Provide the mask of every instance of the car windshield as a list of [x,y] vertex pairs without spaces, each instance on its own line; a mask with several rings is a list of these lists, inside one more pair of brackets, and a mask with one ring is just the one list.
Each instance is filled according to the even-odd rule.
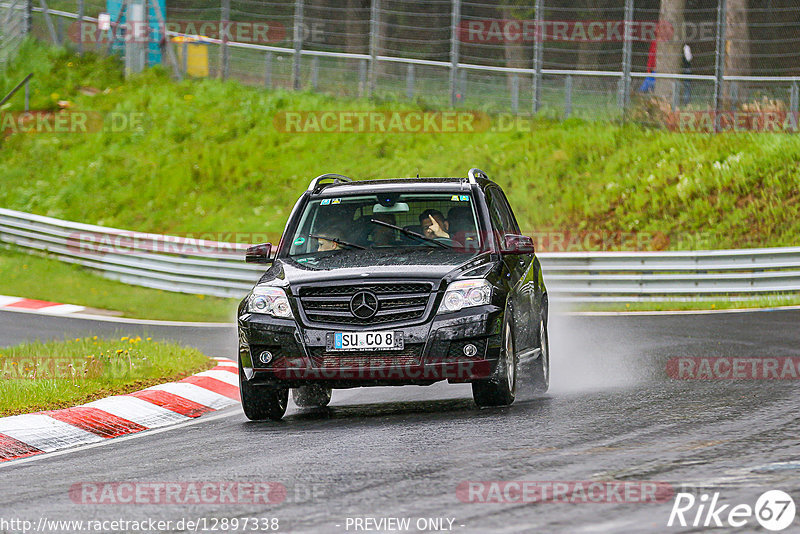
[[310,200],[300,218],[298,226],[288,245],[288,253],[290,257],[330,254],[336,251],[349,251],[355,253],[366,251],[401,249],[429,249],[434,248],[459,254],[477,252],[481,246],[474,203],[471,193],[393,193],[357,195]]

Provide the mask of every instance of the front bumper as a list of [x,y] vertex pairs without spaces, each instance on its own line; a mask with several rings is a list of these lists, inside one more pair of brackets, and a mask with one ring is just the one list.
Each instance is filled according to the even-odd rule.
[[[386,385],[427,385],[438,381],[465,382],[488,378],[494,370],[500,353],[503,310],[493,304],[440,315],[434,315],[432,320],[408,326],[381,325],[374,330],[403,332],[405,349],[398,351],[327,352],[326,347],[326,334],[335,331],[349,331],[345,325],[337,329],[304,327],[292,321],[259,314],[244,314],[239,319],[239,356],[247,379],[253,383],[283,387],[297,387],[311,383],[334,388]],[[267,364],[259,362],[259,354],[269,350],[273,359]],[[475,346],[475,353],[467,357],[463,348],[468,345]]]

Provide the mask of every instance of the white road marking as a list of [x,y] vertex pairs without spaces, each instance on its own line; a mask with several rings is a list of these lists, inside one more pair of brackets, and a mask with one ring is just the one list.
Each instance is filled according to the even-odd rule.
[[52,315],[63,315],[75,313],[82,311],[86,308],[85,307],[76,305],[66,304],[58,304],[55,305],[39,309],[43,314]]
[[84,405],[102,410],[150,429],[185,421],[188,417],[132,396],[114,396],[97,400]]
[[158,385],[148,388],[150,390],[159,390],[167,392],[214,409],[220,409],[235,404],[239,404],[238,402],[228,397],[190,383],[179,383],[173,382]]
[[239,388],[239,379],[237,375],[225,370],[210,370],[195,374],[192,376],[201,377],[207,377],[215,379],[236,387]]

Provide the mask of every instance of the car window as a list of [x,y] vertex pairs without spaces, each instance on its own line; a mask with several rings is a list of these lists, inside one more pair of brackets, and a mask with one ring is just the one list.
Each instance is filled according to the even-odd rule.
[[518,233],[518,227],[505,197],[500,189],[492,188],[487,188],[486,195],[493,226],[500,234],[513,233]]

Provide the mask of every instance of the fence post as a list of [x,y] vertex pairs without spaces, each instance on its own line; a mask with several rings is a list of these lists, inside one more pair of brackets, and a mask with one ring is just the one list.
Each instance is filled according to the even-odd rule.
[[519,110],[519,78],[518,74],[514,73],[511,78],[511,105],[512,113],[517,114]]
[[451,38],[450,59],[451,63],[449,76],[450,94],[451,106],[455,106],[457,102],[457,79],[460,48],[459,34],[458,30],[460,17],[461,4],[461,0],[452,0],[451,31]]
[[182,68],[184,76],[188,76],[188,41],[184,38],[182,45]]
[[571,114],[572,108],[572,76],[567,74],[565,81],[565,104],[564,119],[568,118]]
[[633,0],[625,0],[624,19],[624,35],[623,58],[622,66],[623,70],[622,77],[623,83],[622,87],[623,91],[622,97],[623,107],[623,119],[625,119],[630,100],[631,74],[632,50],[632,38],[633,10],[634,12]]
[[715,67],[714,100],[714,129],[717,133],[720,128],[720,113],[722,106],[722,95],[724,79],[725,62],[726,30],[726,22],[727,4],[726,0],[718,0],[716,28]]
[[369,73],[369,82],[368,95],[372,97],[376,88],[377,74],[376,68],[378,40],[379,22],[380,0],[372,0],[370,20],[370,37],[369,52],[370,56]]
[[313,57],[312,56],[311,71],[311,82],[312,88],[315,92],[318,88],[319,60],[318,55]]
[[407,66],[406,94],[408,99],[413,99],[414,95],[415,77],[415,71],[413,63],[408,63]]
[[462,101],[466,98],[467,78],[467,69],[461,69],[459,72],[459,83],[458,90],[461,96]]
[[800,100],[800,89],[798,86],[797,82],[794,82],[790,89],[790,111],[793,113],[798,113],[798,100]]
[[77,45],[78,53],[81,54],[83,53],[83,46],[82,42],[83,34],[82,28],[84,19],[84,0],[78,0],[78,32]]
[[24,34],[31,34],[32,24],[32,18],[33,0],[26,0],[24,20]]
[[272,88],[272,67],[273,53],[269,51],[265,53],[265,72],[264,83],[266,88]]
[[54,44],[60,46],[60,42],[57,35],[51,18],[49,13],[49,9],[46,0],[40,0],[40,4],[42,9],[43,16]]
[[533,61],[534,76],[532,82],[532,107],[533,113],[537,113],[541,106],[542,61],[543,35],[543,0],[535,0],[535,19]]
[[673,80],[672,89],[672,111],[676,111],[679,107],[680,103],[680,90],[681,80]]
[[362,59],[359,63],[359,88],[358,93],[359,97],[363,97],[367,89],[367,82],[368,68],[366,59]]
[[221,5],[221,15],[220,20],[222,37],[220,47],[220,79],[224,80],[228,77],[229,71],[229,58],[228,37],[228,33],[227,29],[229,24],[230,14],[230,0],[222,0]]
[[293,36],[294,44],[293,70],[292,79],[292,85],[294,90],[300,90],[301,86],[300,73],[302,53],[303,37],[304,29],[303,16],[304,0],[296,0],[295,8]]

